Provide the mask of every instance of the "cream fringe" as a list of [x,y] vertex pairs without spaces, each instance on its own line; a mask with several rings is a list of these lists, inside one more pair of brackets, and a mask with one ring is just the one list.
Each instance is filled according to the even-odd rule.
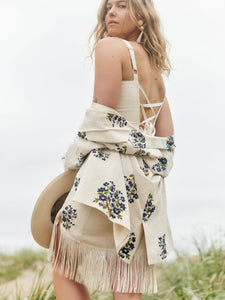
[[[98,248],[92,247],[78,241],[72,240],[61,231],[57,252],[57,222],[55,222],[53,229],[51,242],[49,250],[48,258],[52,263],[53,270],[57,270],[66,277],[79,283],[87,285],[90,290],[96,290],[108,292],[112,291],[128,293],[144,293],[148,294],[157,292],[157,284],[154,265],[148,265],[146,255],[134,256],[130,265],[121,260],[115,250]],[[117,272],[117,281],[115,276]]]

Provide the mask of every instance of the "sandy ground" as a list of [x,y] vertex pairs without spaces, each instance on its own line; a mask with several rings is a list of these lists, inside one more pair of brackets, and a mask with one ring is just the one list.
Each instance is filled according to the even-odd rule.
[[16,295],[19,294],[21,298],[22,299],[26,299],[26,296],[30,295],[32,290],[35,288],[35,283],[37,283],[38,279],[38,275],[42,269],[44,267],[44,271],[42,275],[40,280],[44,287],[46,287],[52,280],[52,275],[51,268],[49,263],[38,262],[33,270],[32,269],[26,270],[16,279],[6,283],[0,285],[0,294],[2,298],[7,297],[7,300],[13,300],[17,299]]
[[[13,300],[18,299],[16,295],[19,295],[21,300],[27,300],[27,296],[31,295],[32,292],[37,284],[37,282],[39,286],[41,281],[42,288],[46,288],[52,281],[52,272],[51,268],[50,263],[46,262],[37,262],[34,268],[32,269],[26,270],[16,279],[6,283],[0,285],[0,299],[9,300]],[[99,300],[104,299],[104,293],[100,293],[102,294],[98,294],[98,296]],[[38,279],[38,276],[43,269],[44,267],[44,271],[42,274],[40,279]],[[159,276],[159,272],[156,268],[157,276],[158,278]],[[50,293],[53,289],[52,285],[49,291]],[[89,291],[90,293],[93,291]]]
[[[43,288],[46,288],[52,281],[52,272],[51,268],[50,263],[42,262],[38,262],[35,266],[35,268],[26,270],[16,279],[6,283],[0,285],[0,299],[14,300],[18,299],[16,295],[19,295],[21,300],[27,300],[26,296],[27,297],[30,296],[32,292],[35,288],[36,284],[40,285],[40,281]],[[104,292],[102,295],[98,293],[99,300],[104,299]],[[40,279],[38,279],[38,276],[43,268],[44,268],[44,272],[42,274]],[[53,286],[51,286],[50,290],[49,288],[49,294],[53,290]],[[89,290],[90,294],[93,291]]]

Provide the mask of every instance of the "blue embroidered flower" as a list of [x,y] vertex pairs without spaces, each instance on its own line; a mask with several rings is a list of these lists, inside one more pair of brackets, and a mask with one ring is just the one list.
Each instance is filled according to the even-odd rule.
[[142,149],[140,149],[134,153],[134,155],[139,156],[150,156],[150,152],[147,151]]
[[115,190],[115,184],[114,186],[110,186],[110,191],[114,192]]
[[126,181],[126,186],[127,196],[129,203],[133,203],[135,199],[138,199],[137,188],[135,181],[135,178],[133,174],[131,174],[131,176],[130,174],[128,178],[128,176],[124,176],[124,178]]
[[126,254],[129,253],[129,249],[125,247],[122,248],[122,253]]
[[162,172],[160,171],[165,171],[167,166],[167,159],[165,158],[159,158],[158,160],[158,164],[157,162],[156,164],[152,166],[152,169],[155,171]]
[[167,159],[165,158],[159,158],[161,159],[157,159],[163,164],[161,165],[166,165],[167,163]]
[[167,151],[172,152],[174,152],[174,146],[175,148],[174,140],[173,136],[169,136],[167,142],[166,147],[167,145]]
[[160,247],[162,251],[160,255],[162,259],[162,260],[166,258],[167,257],[166,242],[165,243],[166,234],[162,235],[164,236],[158,238],[159,242],[158,240],[159,247]]
[[135,147],[140,148],[146,148],[146,141],[144,135],[139,131],[135,129],[132,129],[130,134],[129,134],[131,137],[133,143]]
[[144,167],[142,168],[140,165],[141,170],[143,171],[145,176],[148,176],[149,174],[150,168],[147,163],[143,160]]
[[131,232],[129,236],[129,238],[127,242],[124,247],[122,247],[119,251],[118,255],[122,258],[130,259],[130,253],[135,247],[134,242],[135,244],[136,238],[135,233],[133,232]]
[[127,125],[127,122],[125,118],[115,114],[108,113],[106,119],[108,119],[111,123],[112,121],[112,127],[115,127],[115,125],[119,125],[119,127],[123,127]]
[[138,199],[138,194],[136,193],[133,195],[134,199]]
[[130,247],[133,251],[134,248],[134,244],[130,243]]
[[114,145],[117,147],[116,150],[117,151],[122,154],[125,154],[127,150],[127,146],[123,146],[121,147],[117,144]]
[[114,212],[114,213],[118,215],[120,213],[120,209],[116,208],[115,206],[113,210]]
[[72,220],[77,218],[77,214],[76,209],[73,209],[71,205],[67,205],[69,206],[66,206],[64,210],[62,212],[62,224],[65,229],[70,229],[72,225],[73,226],[75,225]]
[[77,135],[81,138],[85,140],[87,140],[86,133],[86,131],[80,132],[79,130],[77,134]]
[[135,235],[133,235],[131,236],[131,240],[133,243],[137,240],[136,239]]
[[103,195],[103,194],[99,196],[99,200],[102,201],[106,201],[106,199],[107,199],[105,195]]
[[119,205],[123,211],[124,209],[125,211],[125,205],[122,203],[120,203]]
[[98,191],[98,197],[97,197],[92,201],[98,203],[98,205],[102,207],[103,210],[105,210],[109,217],[113,218],[113,219],[117,218],[123,220],[122,213],[125,211],[126,207],[124,203],[125,202],[125,198],[123,196],[122,192],[118,190],[116,190],[115,185],[113,181],[111,181],[103,183],[103,187],[98,188],[97,193]]
[[120,198],[119,197],[119,194],[118,193],[114,193],[115,200],[116,199]]
[[77,167],[80,167],[83,163],[87,157],[88,155],[89,154],[84,155],[83,153],[80,153],[78,158],[78,162],[74,165]]
[[153,201],[153,197],[151,193],[148,196],[147,202],[146,202],[144,210],[142,215],[142,219],[144,222],[148,221],[148,220],[152,214],[155,210],[155,205],[153,203],[154,199]]
[[94,154],[94,156],[100,158],[105,161],[111,154],[105,153],[101,151],[100,152],[100,148],[99,150],[93,149],[92,151]]
[[78,186],[80,182],[80,178],[76,177],[75,178],[74,184],[75,190],[76,192],[78,187]]

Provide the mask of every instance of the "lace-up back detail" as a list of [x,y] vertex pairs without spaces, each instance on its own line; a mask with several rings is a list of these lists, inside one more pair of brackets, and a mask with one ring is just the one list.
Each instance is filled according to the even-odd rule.
[[[146,131],[151,135],[155,135],[155,124],[163,103],[165,102],[165,98],[160,102],[151,103],[148,98],[146,93],[138,81],[138,77],[137,68],[134,50],[130,43],[126,40],[122,40],[126,43],[130,54],[133,72],[133,80],[131,81],[126,80],[122,81],[121,88],[121,92],[119,101],[118,108],[117,107],[118,112],[125,116],[131,122],[141,130]],[[140,90],[142,93],[147,103],[144,104],[140,102]],[[148,118],[146,114],[145,108],[150,108],[152,115]],[[140,112],[141,110],[144,120],[140,121]],[[158,107],[157,112],[155,111]]]

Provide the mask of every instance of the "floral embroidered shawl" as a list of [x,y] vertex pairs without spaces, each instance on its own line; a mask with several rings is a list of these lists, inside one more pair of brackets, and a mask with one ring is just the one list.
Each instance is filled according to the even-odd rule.
[[[175,147],[173,136],[161,137],[150,135],[136,127],[115,110],[106,106],[93,102],[86,112],[73,143],[69,147],[64,158],[64,169],[79,169],[70,193],[70,201],[65,203],[57,215],[55,225],[62,216],[61,234],[73,239],[73,230],[79,230],[79,222],[75,222],[80,212],[72,206],[74,202],[84,204],[83,207],[95,208],[104,214],[113,224],[113,231],[116,250],[118,257],[129,265],[140,241],[140,229],[143,224],[146,247],[148,265],[154,264],[165,259],[173,247],[173,241],[167,214],[166,193],[164,179],[169,173],[173,165],[173,158]],[[51,254],[54,246],[54,233],[50,250]],[[82,242],[82,233],[78,239],[76,235],[76,239]],[[95,241],[95,247],[99,242]]]

